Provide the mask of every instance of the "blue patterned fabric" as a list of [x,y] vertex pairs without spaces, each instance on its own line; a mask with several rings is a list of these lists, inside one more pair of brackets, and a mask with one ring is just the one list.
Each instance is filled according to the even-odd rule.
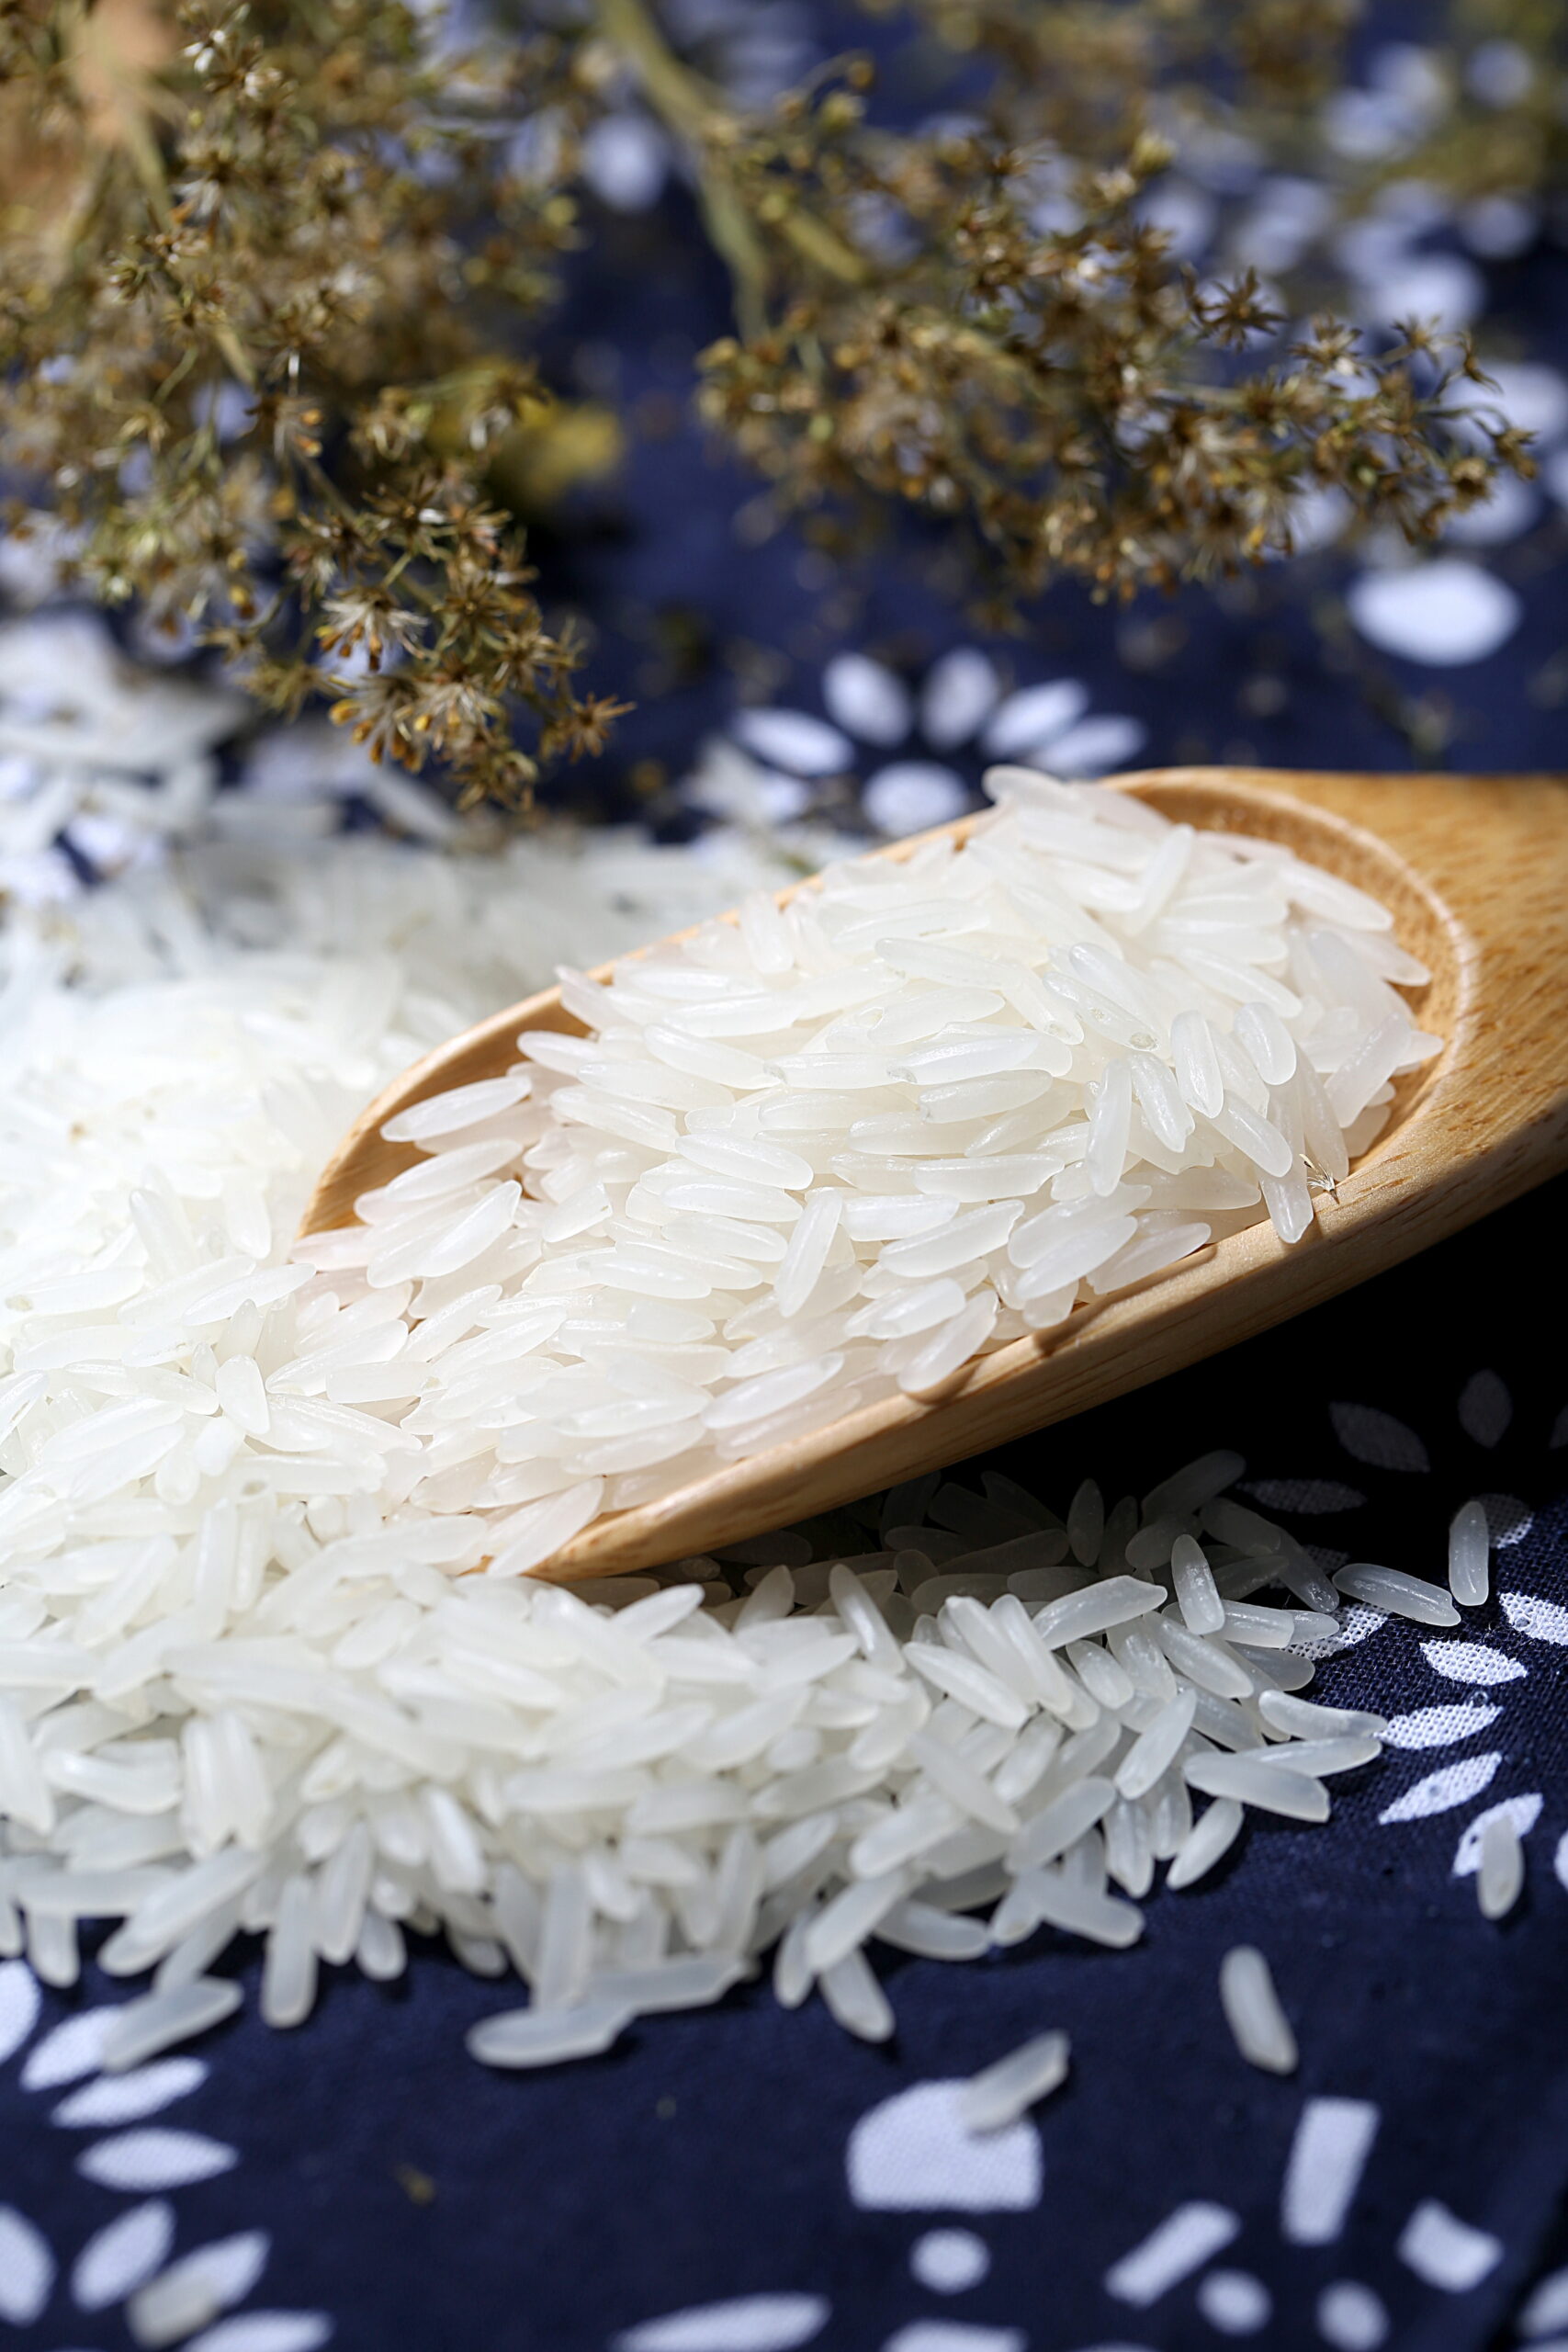
[[[1244,2317],[1270,2348],[1384,2342],[1403,2352],[1459,2352],[1515,2340],[1504,2324],[1543,2261],[1568,2182],[1568,1481],[1560,1374],[1541,1352],[1541,1283],[1568,1194],[1561,1184],[1299,1322],[996,1458],[1052,1495],[1084,1473],[1138,1483],[1215,1440],[1245,1452],[1249,1489],[1319,1550],[1430,1568],[1461,1499],[1493,1497],[1498,1598],[1441,1641],[1391,1620],[1322,1668],[1323,1695],[1395,1718],[1386,1758],[1341,1781],[1325,1830],[1256,1821],[1213,1882],[1149,1902],[1145,1942],[1114,1955],[1043,1934],[1021,1949],[964,1967],[882,1955],[899,2031],[884,2050],[849,2041],[817,2004],[787,2014],[758,1985],[709,2012],[642,2021],[612,2055],[536,2077],[487,2074],[462,2053],[464,2030],[511,1998],[428,1947],[392,1988],[337,1973],[304,2029],[276,2034],[257,2021],[254,1962],[243,2012],[194,2050],[119,2079],[96,2074],[91,2021],[126,1991],[92,1970],[74,1996],[37,1996],[20,1961],[0,1968],[4,2199],[41,2227],[60,2268],[37,2323],[6,2338],[39,2347],[132,2345],[123,2301],[84,2312],[81,2267],[133,2279],[128,2219],[163,2206],[177,2249],[244,2240],[260,2274],[241,2314],[194,2340],[213,2352],[491,2346],[544,2352],[750,2352],[810,2341],[829,2352],[1052,2352],[1219,2345]],[[1072,2078],[1029,2122],[985,2143],[956,2130],[941,2087],[1051,2025],[1072,2036]],[[1239,2060],[1217,2004],[1218,1960],[1237,1941],[1267,1952],[1303,2052],[1295,2078],[1260,2075]],[[1505,1804],[1527,1833],[1528,1891],[1506,1924],[1483,1921],[1473,1891],[1474,1823]],[[0,2301],[17,2291],[0,2222]],[[1168,2258],[1126,2264],[1162,2228]]]
[[[253,1958],[242,2012],[194,2048],[121,2079],[96,2070],[97,2019],[128,1992],[93,1969],[71,1996],[40,1990],[21,1961],[0,1964],[0,2341],[48,2352],[111,2352],[151,2340],[134,2293],[171,2256],[214,2245],[230,2315],[176,2338],[201,2352],[1179,2352],[1248,2337],[1277,2351],[1469,2352],[1530,2340],[1568,2345],[1563,2202],[1568,2169],[1568,1385],[1558,1347],[1562,1184],[1287,1328],[996,1458],[1058,1504],[1087,1474],[1115,1495],[1217,1443],[1246,1453],[1247,1490],[1322,1553],[1436,1572],[1455,1507],[1489,1498],[1497,1595],[1456,1638],[1382,1622],[1323,1667],[1322,1695],[1396,1719],[1385,1758],[1339,1781],[1327,1829],[1255,1822],[1212,1882],[1150,1900],[1145,1941],[1113,1955],[1053,1936],[963,1968],[882,1955],[899,2030],[886,2049],[848,2041],[817,2003],[787,2014],[758,1985],[706,2013],[642,2021],[610,2055],[539,2076],[488,2074],[463,2054],[464,2030],[511,1998],[428,1947],[392,1987],[335,1973],[304,2029],[274,2034],[257,2021]],[[1521,536],[1457,558],[1505,582],[1520,613],[1500,650],[1463,669],[1423,667],[1314,625],[1356,567],[1332,550],[1223,595],[1114,615],[1063,587],[1016,640],[980,640],[939,590],[941,546],[917,534],[840,580],[790,536],[736,532],[757,488],[711,458],[678,406],[692,351],[725,326],[723,286],[680,227],[682,193],[617,217],[555,332],[562,383],[616,390],[638,427],[626,480],[545,555],[550,592],[578,600],[601,630],[603,673],[642,695],[611,765],[585,787],[610,808],[638,800],[667,832],[701,822],[694,746],[742,734],[740,700],[823,718],[825,665],[864,650],[916,689],[956,646],[987,651],[1008,690],[1075,682],[1070,725],[1122,720],[1107,765],[1206,759],[1393,769],[1413,763],[1396,706],[1443,706],[1455,763],[1469,770],[1562,764],[1564,517],[1535,495]],[[1073,2039],[1071,2081],[1028,2121],[981,2143],[958,2129],[943,2085],[1058,2025]],[[1301,2042],[1300,2075],[1279,2080],[1240,2062],[1217,2004],[1219,1958],[1239,1941],[1265,1951]],[[1568,256],[1545,235],[1489,278],[1497,346],[1562,365]],[[1473,1882],[1479,1821],[1505,1804],[1526,1837],[1527,1894],[1505,1924],[1482,1920]],[[852,741],[859,780],[898,759],[977,783],[980,723],[957,741],[922,736],[918,706],[902,741]],[[853,818],[769,760],[772,814]]]

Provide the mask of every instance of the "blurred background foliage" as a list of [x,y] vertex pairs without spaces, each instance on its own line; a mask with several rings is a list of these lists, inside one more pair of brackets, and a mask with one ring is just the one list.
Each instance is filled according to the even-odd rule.
[[[752,560],[786,561],[832,642],[859,615],[857,581],[913,533],[920,580],[987,631],[1031,639],[1058,583],[1102,605],[1134,670],[1192,588],[1224,597],[1331,542],[1393,563],[1484,521],[1540,454],[1471,342],[1476,263],[1505,267],[1562,236],[1568,109],[1561,0],[1454,0],[1419,11],[1419,41],[1379,11],[1375,42],[1351,0],[884,0],[860,11],[806,9],[795,0],[587,0],[416,9],[395,0],[282,0],[216,12],[140,0],[6,0],[0,6],[0,452],[12,544],[46,549],[63,587],[119,612],[167,653],[206,650],[263,705],[294,715],[320,695],[373,757],[441,774],[459,799],[527,806],[542,773],[601,750],[633,699],[673,695],[715,658],[712,621],[671,595],[597,599],[595,543],[621,528],[627,454],[691,432],[755,477],[733,524]],[[1444,713],[1360,663],[1360,688],[1416,756],[1447,752]],[[769,650],[728,648],[743,699],[772,692]],[[1315,614],[1328,657],[1359,662],[1333,603]],[[648,755],[628,767],[633,788],[656,799],[667,765]],[[620,364],[633,318],[652,373]]]

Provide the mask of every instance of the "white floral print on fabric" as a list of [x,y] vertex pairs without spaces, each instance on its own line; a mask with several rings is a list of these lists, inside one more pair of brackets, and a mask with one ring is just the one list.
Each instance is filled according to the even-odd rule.
[[1417,1434],[1391,1414],[1371,1407],[1350,1403],[1334,1403],[1329,1408],[1331,1422],[1342,1447],[1356,1459],[1376,1467],[1416,1474],[1429,1472],[1431,1464],[1426,1446]]
[[671,2313],[627,2331],[616,2339],[618,2352],[792,2352],[818,2334],[829,2316],[829,2307],[823,2298],[807,2294],[762,2294]]
[[[1272,2299],[1260,2280],[1246,2270],[1208,2267],[1244,2234],[1242,2218],[1225,2206],[1201,2199],[1182,2201],[1111,2266],[1103,2282],[1108,2295],[1139,2311],[1153,2309],[1180,2287],[1192,2283],[1197,2310],[1216,2332],[1240,2336],[1263,2331],[1272,2314]],[[1381,2110],[1368,2099],[1310,2096],[1302,2106],[1285,2165],[1278,2210],[1282,2245],[1320,2252],[1337,2244],[1345,2233],[1381,2129]],[[1461,2219],[1437,2199],[1420,2199],[1398,2229],[1396,2257],[1424,2284],[1442,2293],[1467,2293],[1487,2278],[1503,2256],[1501,2242]],[[1321,2289],[1313,2308],[1317,2336],[1337,2352],[1376,2352],[1389,2338],[1390,2319],[1380,2297],[1363,2282],[1340,2278]]]
[[[1353,581],[1348,596],[1351,619],[1360,633],[1382,650],[1429,666],[1485,659],[1510,638],[1523,618],[1524,605],[1515,590],[1471,559],[1445,554],[1423,563],[1393,535],[1371,542],[1375,562]],[[1549,501],[1568,507],[1568,378],[1548,364],[1488,360],[1485,364],[1494,389],[1478,393],[1476,405],[1490,420],[1501,419],[1533,436],[1530,452],[1539,470],[1537,480],[1528,483],[1510,474],[1499,474],[1487,499],[1448,522],[1442,537],[1448,546],[1482,550],[1500,547],[1533,530],[1550,512]],[[1383,249],[1401,241],[1397,223],[1359,223],[1358,244],[1384,274],[1392,261],[1395,288],[1405,283],[1395,254]],[[1416,268],[1451,277],[1456,266],[1480,283],[1478,272],[1451,254],[1420,256]],[[1426,299],[1404,306],[1430,316],[1444,308],[1444,287],[1432,276]],[[1460,425],[1461,435],[1479,449],[1485,447],[1484,435],[1475,421]]]
[[185,2346],[185,2352],[316,2352],[334,2333],[332,2319],[321,2312],[254,2309],[237,2311],[261,2281],[272,2249],[268,2233],[254,2229],[177,2249],[181,2228],[176,2192],[232,2170],[241,2161],[235,2147],[198,2131],[150,2120],[195,2091],[209,2075],[208,2063],[190,2054],[153,2060],[118,2074],[103,2070],[103,2054],[119,2010],[114,2003],[86,2010],[48,2029],[42,1987],[25,1960],[0,1961],[0,2064],[16,2064],[20,2090],[50,2099],[47,2120],[57,2129],[92,2133],[73,2159],[82,2177],[132,2201],[80,2245],[53,2243],[39,2221],[13,2204],[0,2204],[0,2323],[29,2327],[57,2311],[67,2335],[78,2332],[69,2316],[120,2312],[138,2344]]
[[1515,590],[1469,560],[1448,555],[1410,569],[1398,568],[1365,572],[1351,582],[1346,600],[1350,617],[1359,633],[1378,650],[1427,666],[1445,667],[1485,661],[1509,640],[1524,618],[1525,605]]
[[744,708],[736,714],[727,736],[711,743],[679,791],[686,802],[735,822],[783,826],[833,809],[887,838],[900,837],[950,820],[978,804],[979,774],[992,761],[1020,762],[1072,780],[1089,780],[1128,765],[1142,751],[1147,733],[1141,721],[1121,714],[1090,714],[1089,689],[1076,679],[1057,679],[1009,690],[994,661],[976,647],[958,647],[944,654],[913,684],[863,651],[842,651],[826,663],[817,689],[822,710],[784,706]]
[[[871,2107],[849,2132],[845,2174],[852,2203],[863,2211],[963,2215],[964,2223],[926,2228],[914,2237],[906,2258],[913,2282],[946,2305],[905,2323],[871,2352],[1055,2352],[1055,2338],[1037,2335],[1031,2313],[1020,2324],[982,2324],[955,2312],[955,2300],[986,2284],[993,2270],[984,2216],[1037,2211],[1045,2201],[1045,2163],[1040,2130],[1028,2116],[993,2134],[968,2133],[959,2119],[957,2082],[921,2081]],[[1266,2339],[1276,2300],[1259,2276],[1235,2261],[1269,2223],[1207,2197],[1179,2197],[1119,2253],[1100,2280],[1109,2310],[1095,2352],[1142,2352],[1127,2339],[1127,2326],[1165,2333],[1172,2299],[1186,2294],[1213,2335]],[[1280,2183],[1276,2239],[1252,2247],[1254,2258],[1286,2276],[1298,2257],[1322,2270],[1349,2227],[1364,2177],[1376,2154],[1383,2116],[1371,2099],[1310,2095],[1301,2104]],[[828,2297],[802,2287],[683,2306],[626,2329],[613,2338],[609,2352],[793,2352],[818,2340],[834,2315]],[[1500,2240],[1430,2195],[1390,2217],[1391,2252],[1406,2271],[1438,2297],[1468,2294],[1490,2277],[1504,2256]],[[1378,2352],[1389,2340],[1392,2321],[1381,2296],[1363,2281],[1339,2277],[1316,2286],[1308,2272],[1290,2301],[1331,2352]]]
[[[1506,1634],[1550,1648],[1568,1648],[1568,1607],[1509,1585],[1506,1555],[1528,1536],[1535,1521],[1529,1503],[1507,1492],[1465,1490],[1453,1483],[1451,1508],[1473,1496],[1484,1508],[1491,1537],[1497,1609],[1504,1623],[1488,1637],[1469,1630],[1421,1639],[1415,1647],[1438,1683],[1431,1701],[1392,1718],[1385,1743],[1392,1752],[1426,1756],[1462,1747],[1471,1752],[1428,1768],[1389,1797],[1378,1817],[1383,1826],[1399,1826],[1459,1810],[1490,1791],[1506,1765],[1510,1686],[1529,1682],[1532,1668],[1529,1652],[1504,1646]],[[1433,1475],[1433,1452],[1423,1436],[1392,1413],[1365,1402],[1337,1401],[1328,1410],[1340,1448],[1357,1464],[1403,1477]],[[1494,1368],[1481,1367],[1465,1381],[1456,1400],[1455,1416],[1462,1437],[1484,1453],[1495,1452],[1512,1426],[1515,1405],[1506,1385]],[[1269,1507],[1308,1515],[1315,1510],[1351,1513],[1367,1499],[1356,1489],[1335,1480],[1265,1477],[1247,1482],[1247,1492]],[[1496,1799],[1464,1824],[1450,1867],[1458,1878],[1475,1874],[1483,1826],[1494,1818],[1507,1818],[1522,1838],[1533,1831],[1544,1810],[1543,1792],[1529,1789]],[[1314,1646],[1314,1656],[1329,1657],[1387,1625],[1373,1612],[1350,1611],[1337,1634]],[[1441,1583],[1447,1565],[1410,1558],[1396,1563]],[[1568,1887],[1568,1836],[1559,1838],[1554,1868]],[[1454,1481],[1448,1442],[1437,1447],[1441,1476]],[[1553,1447],[1568,1441],[1568,1414],[1551,1433]],[[1314,1551],[1323,1565],[1339,1564],[1346,1555]]]
[[1029,2210],[1040,2200],[1042,2175],[1041,2143],[1036,2127],[1026,2120],[998,2131],[976,2132],[966,2128],[960,2113],[961,2081],[932,2081],[918,2085],[873,2108],[854,2127],[848,2144],[847,2167],[852,2199],[863,2210],[917,2211],[952,2209],[986,2211]]
[[[1447,554],[1419,561],[1403,541],[1391,535],[1370,543],[1375,561],[1351,582],[1348,594],[1348,616],[1360,635],[1380,650],[1429,667],[1483,661],[1510,639],[1524,618],[1525,604],[1515,589],[1468,556]],[[1537,362],[1489,361],[1485,364],[1496,390],[1478,393],[1477,405],[1490,419],[1501,418],[1534,436],[1530,453],[1540,471],[1537,483],[1501,473],[1488,497],[1445,526],[1444,542],[1461,548],[1489,549],[1520,538],[1551,512],[1545,499],[1568,506],[1568,379],[1556,369]],[[1472,266],[1448,254],[1427,254],[1415,265],[1427,281],[1422,300],[1405,300],[1404,309],[1433,316],[1451,299],[1456,269],[1482,283]],[[1392,267],[1395,290],[1406,286],[1396,256],[1383,252],[1378,223],[1359,224],[1362,242],[1371,230],[1375,259],[1384,274]],[[1482,448],[1485,437],[1473,422],[1461,425],[1461,435]]]

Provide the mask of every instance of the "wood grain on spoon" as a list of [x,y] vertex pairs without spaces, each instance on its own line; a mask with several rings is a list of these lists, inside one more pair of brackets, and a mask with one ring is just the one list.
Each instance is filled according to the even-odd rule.
[[[1568,1166],[1568,778],[1386,776],[1192,768],[1146,772],[1115,780],[1176,820],[1279,841],[1381,899],[1393,911],[1398,941],[1431,968],[1432,983],[1410,997],[1420,1024],[1447,1040],[1441,1056],[1398,1084],[1394,1119],[1332,1196],[1319,1196],[1315,1227],[1288,1248],[1267,1221],[1225,1238],[1137,1290],[1078,1305],[1064,1326],[1001,1347],[965,1368],[935,1397],[886,1397],[814,1432],[703,1476],[654,1503],[601,1517],[558,1551],[545,1573],[562,1579],[599,1576],[705,1552],[1015,1439],[1198,1361],[1318,1303],[1427,1247]],[[507,1069],[524,1026],[582,1034],[553,989],[502,1012],[418,1061],[369,1106],[322,1172],[299,1229],[310,1235],[354,1222],[354,1202],[422,1156],[380,1136],[382,1122],[425,1097]],[[898,860],[917,845],[910,841],[875,854]],[[781,904],[815,883],[810,878],[778,893]],[[961,840],[977,819],[943,829]]]

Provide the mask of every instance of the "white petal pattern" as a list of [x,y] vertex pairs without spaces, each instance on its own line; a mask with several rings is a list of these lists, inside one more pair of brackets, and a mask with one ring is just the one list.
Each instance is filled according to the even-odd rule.
[[657,201],[668,173],[669,149],[656,125],[642,117],[627,113],[605,117],[590,127],[582,141],[583,172],[595,194],[613,209],[626,213],[642,212]]
[[1471,1376],[1461,1395],[1458,1409],[1461,1428],[1477,1442],[1488,1448],[1495,1447],[1506,1432],[1513,1417],[1513,1403],[1506,1385],[1496,1373],[1486,1368]]
[[[1027,2339],[1022,2330],[934,2317],[913,2321],[900,2327],[886,2341],[882,2352],[1026,2352]],[[1118,2352],[1118,2347],[1104,2347],[1104,2352]],[[1131,2352],[1131,2347],[1120,2347],[1120,2352]]]
[[1337,487],[1305,491],[1290,503],[1289,515],[1292,549],[1297,555],[1306,554],[1334,544],[1341,537],[1356,512],[1345,493]]
[[1420,1819],[1450,1810],[1480,1793],[1490,1783],[1502,1761],[1501,1752],[1492,1751],[1446,1767],[1424,1778],[1385,1809],[1379,1816],[1381,1824],[1388,1825]]
[[[149,2345],[170,2341],[243,2301],[255,2287],[266,2265],[271,2243],[268,2233],[256,2229],[207,2244],[186,2254],[145,2285],[129,2316],[137,2340]],[[181,2324],[173,2328],[169,2322],[177,2313]],[[191,2316],[193,2303],[198,2307],[196,2318]]]
[[937,750],[951,750],[972,739],[996,704],[1000,691],[1000,680],[990,659],[976,648],[960,647],[939,658],[927,676],[920,701],[920,729],[928,742]]
[[175,2216],[171,2205],[161,2199],[143,2203],[121,2214],[92,2238],[80,2255],[72,2272],[71,2291],[79,2308],[92,2312],[123,2301],[164,2265],[175,2241]]
[[1089,717],[1036,747],[1055,775],[1067,780],[1093,780],[1131,763],[1147,741],[1147,729],[1142,721],[1127,716],[1107,714]]
[[1388,1746],[1402,1750],[1416,1750],[1450,1745],[1477,1735],[1497,1719],[1502,1711],[1498,1706],[1481,1701],[1439,1705],[1392,1718],[1383,1736]]
[[1483,1644],[1431,1640],[1420,1644],[1424,1657],[1436,1672],[1453,1681],[1483,1686],[1496,1685],[1525,1678],[1529,1671],[1520,1662]]
[[1347,597],[1350,616],[1359,633],[1382,652],[1438,667],[1484,661],[1513,636],[1523,615],[1523,604],[1514,590],[1469,561],[1447,557],[1413,569],[1367,572],[1352,582]]
[[[1568,433],[1568,379],[1557,369],[1540,363],[1489,360],[1486,371],[1498,388],[1494,401],[1510,424],[1547,443]],[[1465,437],[1474,436],[1477,447],[1482,445],[1479,429],[1471,425]]]
[[850,734],[885,748],[903,741],[912,724],[912,701],[907,686],[891,670],[863,653],[851,651],[836,656],[824,667],[821,694],[830,718]]
[[1451,544],[1474,547],[1498,546],[1517,537],[1532,526],[1540,511],[1540,501],[1533,490],[1513,475],[1499,475],[1487,497],[1463,514],[1453,516],[1445,526],[1445,538]]
[[1341,1613],[1336,1633],[1321,1639],[1292,1644],[1292,1651],[1314,1661],[1340,1654],[1386,1629],[1393,1622],[1385,1612],[1358,1604]]
[[115,2018],[115,2008],[108,2007],[83,2013],[62,2023],[29,2052],[21,2075],[22,2087],[28,2091],[53,2087],[80,2078],[99,2066],[104,2041]]
[[1537,1597],[1509,1590],[1499,1595],[1500,1604],[1510,1623],[1528,1638],[1560,1646],[1568,1646],[1568,1609]]
[[252,2312],[220,2323],[187,2342],[183,2352],[314,2352],[316,2347],[327,2342],[333,2332],[333,2322],[321,2312]]
[[829,2305],[819,2296],[801,2293],[768,2293],[681,2311],[636,2326],[615,2338],[615,2352],[792,2352],[819,2332],[829,2315]]
[[0,2062],[9,2058],[28,2039],[35,2028],[42,2001],[37,1981],[25,1961],[14,1960],[0,1963]]
[[189,2057],[175,2057],[138,2068],[119,2076],[104,2076],[71,2095],[53,2112],[51,2120],[68,2128],[103,2128],[139,2120],[189,2095],[206,2079],[208,2069],[204,2062]]
[[1487,1826],[1495,1819],[1508,1820],[1521,1839],[1534,1827],[1543,1807],[1543,1795],[1533,1792],[1502,1801],[1480,1813],[1467,1826],[1458,1842],[1451,1873],[1456,1876],[1472,1875],[1479,1870],[1482,1842]]
[[959,774],[939,763],[921,761],[895,762],[876,771],[866,782],[862,792],[862,808],[866,818],[881,833],[895,839],[947,822],[963,814],[970,800],[968,792]]
[[1266,1508],[1310,1515],[1340,1511],[1362,1505],[1366,1498],[1358,1489],[1335,1481],[1304,1479],[1268,1479],[1247,1482],[1241,1489],[1262,1502]]
[[10,2207],[0,2207],[0,2319],[17,2327],[30,2325],[43,2312],[51,2292],[55,2272],[54,2258],[43,2236],[32,2222]]
[[1477,315],[1486,300],[1486,283],[1483,272],[1465,257],[1452,254],[1420,253],[1361,285],[1357,304],[1359,316],[1371,325],[1391,326],[1395,320],[1419,316],[1451,331],[1465,325]]
[[235,2149],[197,2132],[155,2128],[125,2132],[95,2143],[79,2157],[77,2169],[99,2185],[122,2191],[162,2190],[207,2179],[231,2168],[238,2160]]
[[1169,240],[1170,250],[1181,259],[1198,260],[1209,246],[1218,222],[1218,207],[1214,198],[1205,189],[1172,175],[1166,175],[1139,200],[1139,215],[1149,226],[1158,230]]
[[1395,1416],[1369,1406],[1342,1402],[1330,1405],[1330,1419],[1340,1445],[1354,1458],[1379,1468],[1414,1474],[1429,1472],[1431,1465],[1427,1450],[1419,1436]]
[[1078,720],[1089,707],[1089,690],[1077,680],[1059,680],[1021,690],[1008,696],[994,712],[983,737],[986,752],[1001,760],[1042,752]]
[[750,708],[738,713],[732,730],[744,746],[760,758],[799,777],[813,778],[840,772],[852,765],[852,748],[846,735],[829,722],[806,712],[782,708]]
[[1519,1498],[1505,1494],[1483,1494],[1477,1498],[1486,1512],[1491,1541],[1495,1547],[1507,1548],[1522,1541],[1534,1524],[1534,1514],[1529,1506]]

